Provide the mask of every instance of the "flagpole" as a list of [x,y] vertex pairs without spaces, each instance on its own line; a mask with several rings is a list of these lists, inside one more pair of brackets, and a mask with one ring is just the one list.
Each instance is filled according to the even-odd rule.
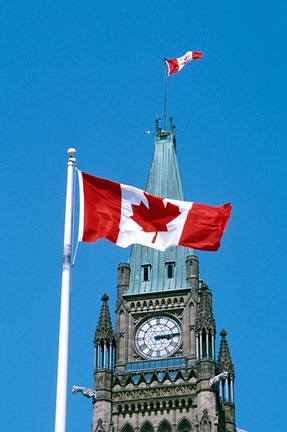
[[74,183],[74,175],[76,160],[75,156],[77,151],[73,148],[68,149],[69,158],[67,168],[67,177],[66,200],[65,214],[64,237],[64,250],[63,255],[62,278],[61,303],[59,337],[58,360],[57,390],[56,401],[55,428],[55,432],[65,432],[66,426],[67,385],[68,365],[68,350],[69,328],[69,312],[70,302],[71,280],[71,255],[72,243],[73,207]]
[[167,116],[167,93],[166,88],[167,74],[167,70],[165,66],[164,69],[164,130],[166,130]]

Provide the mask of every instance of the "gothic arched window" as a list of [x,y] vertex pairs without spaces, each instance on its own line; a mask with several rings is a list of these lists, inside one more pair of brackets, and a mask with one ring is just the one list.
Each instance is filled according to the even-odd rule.
[[140,429],[140,432],[154,432],[154,429],[152,425],[149,421],[145,421],[147,422],[144,422]]
[[134,432],[134,430],[132,426],[128,423],[127,423],[122,427],[121,432]]
[[177,432],[190,432],[192,429],[190,421],[185,418],[183,418],[179,423],[177,428]]
[[157,432],[170,432],[172,431],[172,427],[170,423],[166,420],[163,420],[160,424],[158,428]]

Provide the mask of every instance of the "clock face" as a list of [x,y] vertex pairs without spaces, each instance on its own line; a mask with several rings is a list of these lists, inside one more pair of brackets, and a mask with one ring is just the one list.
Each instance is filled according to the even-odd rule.
[[182,341],[182,335],[180,325],[173,319],[167,316],[155,316],[145,320],[138,328],[135,334],[135,343],[137,350],[142,357],[149,359],[154,359],[168,357],[175,353],[178,349]]

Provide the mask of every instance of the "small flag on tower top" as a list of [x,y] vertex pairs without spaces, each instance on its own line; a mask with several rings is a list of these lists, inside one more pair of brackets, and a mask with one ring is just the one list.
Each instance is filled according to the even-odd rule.
[[178,72],[188,63],[193,60],[203,58],[203,56],[202,52],[198,52],[188,51],[181,57],[173,59],[164,59],[167,65],[168,69],[168,75],[170,75],[174,74]]

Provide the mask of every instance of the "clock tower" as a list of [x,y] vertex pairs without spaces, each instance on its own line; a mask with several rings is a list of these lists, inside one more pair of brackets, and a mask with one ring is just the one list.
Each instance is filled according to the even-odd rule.
[[[94,338],[95,354],[94,385],[97,396],[93,402],[93,417],[92,432],[235,432],[234,369],[229,350],[225,330],[220,332],[221,339],[218,357],[215,349],[216,327],[212,306],[212,291],[200,277],[198,257],[195,250],[181,247],[173,247],[164,252],[136,244],[131,249],[129,263],[119,263],[115,328],[112,327],[107,295],[102,296],[102,306]],[[156,120],[154,152],[147,183],[146,191],[154,195],[180,200],[184,199],[176,155],[175,129],[170,118],[170,128],[165,132]],[[220,376],[212,385],[210,380],[216,376]]]

